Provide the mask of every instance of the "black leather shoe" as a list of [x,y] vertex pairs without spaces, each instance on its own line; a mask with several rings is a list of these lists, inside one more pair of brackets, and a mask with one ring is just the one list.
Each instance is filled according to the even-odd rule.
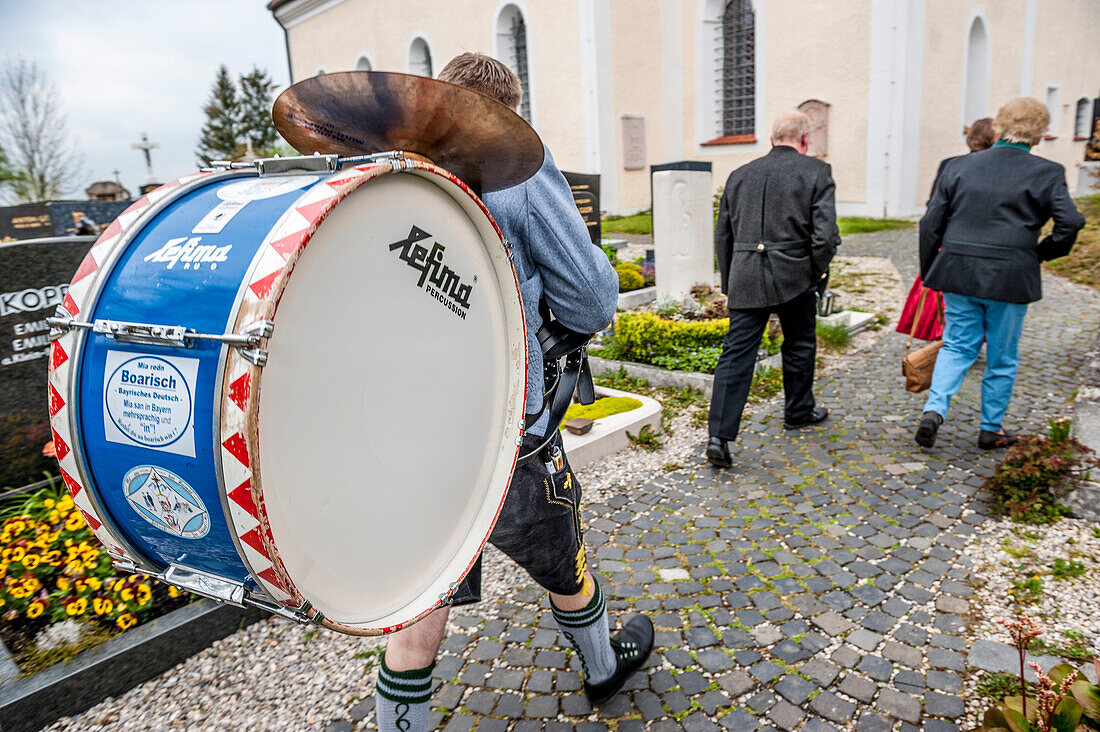
[[585,694],[592,705],[598,705],[611,699],[619,692],[629,676],[642,667],[652,651],[654,642],[654,626],[647,616],[638,614],[631,617],[615,638],[609,640],[617,660],[617,668],[610,678],[600,683],[592,684],[585,682],[584,687]]
[[922,413],[922,417],[915,435],[915,440],[918,445],[926,448],[930,448],[934,446],[937,433],[939,427],[943,421],[942,416],[935,412],[930,411]]
[[994,432],[985,430],[980,430],[978,444],[979,448],[985,450],[1008,448],[1016,444],[1019,439],[1018,435],[1005,432],[1005,433]]
[[815,407],[810,414],[803,418],[797,420],[785,419],[784,425],[785,429],[792,430],[815,425],[824,421],[828,416],[829,412],[827,408],[819,407]]
[[706,452],[707,460],[713,465],[720,468],[728,468],[732,466],[732,462],[727,441],[715,436],[710,436]]

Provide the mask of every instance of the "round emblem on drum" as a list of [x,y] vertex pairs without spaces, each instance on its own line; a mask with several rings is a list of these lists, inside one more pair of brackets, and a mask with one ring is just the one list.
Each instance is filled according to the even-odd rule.
[[164,468],[150,465],[141,465],[130,470],[123,479],[123,491],[132,508],[145,520],[162,531],[182,538],[197,539],[206,535],[210,528],[209,513],[198,495],[182,478]]
[[120,363],[108,377],[105,392],[105,403],[107,414],[115,428],[139,445],[151,448],[165,448],[178,440],[191,425],[192,397],[192,385],[174,361],[154,356],[139,356]]

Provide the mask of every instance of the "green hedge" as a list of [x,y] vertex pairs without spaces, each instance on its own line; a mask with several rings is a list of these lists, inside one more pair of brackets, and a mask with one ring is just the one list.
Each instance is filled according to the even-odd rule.
[[619,292],[625,292],[632,291],[644,287],[644,278],[638,265],[633,263],[622,263],[614,267],[619,279]]
[[644,363],[654,363],[655,358],[680,356],[686,350],[703,347],[721,347],[725,335],[728,329],[728,319],[685,321],[665,319],[651,312],[625,313],[620,315],[615,330],[615,339],[623,358]]

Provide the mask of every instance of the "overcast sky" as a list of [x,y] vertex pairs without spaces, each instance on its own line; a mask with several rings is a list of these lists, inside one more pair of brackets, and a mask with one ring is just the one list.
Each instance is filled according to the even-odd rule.
[[265,69],[281,90],[288,82],[284,37],[280,27],[266,7],[266,0],[33,0],[0,0],[0,62],[17,56],[37,62],[55,84],[73,136],[84,155],[86,175],[73,181],[67,198],[85,199],[84,189],[94,180],[114,180],[113,170],[119,169],[121,182],[135,195],[144,178],[144,156],[130,147],[145,131],[161,147],[152,152],[154,172],[162,183],[197,169],[194,152],[204,119],[203,110],[219,64],[225,64],[234,78],[255,65]]

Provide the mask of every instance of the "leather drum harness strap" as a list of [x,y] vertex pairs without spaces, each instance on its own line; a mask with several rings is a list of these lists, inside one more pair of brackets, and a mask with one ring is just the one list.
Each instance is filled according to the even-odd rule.
[[[517,458],[516,467],[526,464],[548,448],[554,441],[575,392],[581,404],[592,404],[595,400],[594,383],[588,360],[587,345],[594,334],[583,334],[568,329],[555,320],[543,300],[540,304],[542,323],[536,334],[543,355],[545,388],[543,394],[544,411],[549,410],[549,422],[546,432],[546,439],[537,448]],[[525,430],[531,428],[541,417],[541,413],[526,416]]]

